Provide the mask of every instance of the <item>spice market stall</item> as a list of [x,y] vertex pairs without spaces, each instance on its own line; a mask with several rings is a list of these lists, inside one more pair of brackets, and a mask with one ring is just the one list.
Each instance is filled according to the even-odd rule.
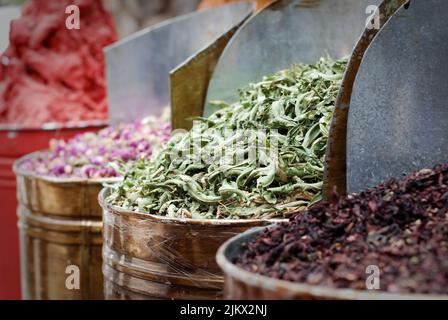
[[[159,98],[167,97],[168,84],[160,79],[168,77],[169,68],[190,57],[191,53],[207,48],[207,41],[212,41],[249,14],[251,5],[232,6],[236,15],[227,20],[229,7],[199,13],[205,19],[222,18],[223,25],[202,25],[200,30],[186,28],[197,25],[190,22],[196,20],[196,15],[181,17],[150,28],[117,43],[107,49],[108,90],[111,121],[114,125],[97,133],[80,135],[68,141],[53,141],[49,151],[32,154],[18,161],[15,168],[18,184],[19,209],[21,242],[23,296],[27,299],[103,299],[102,257],[102,213],[98,201],[98,194],[104,184],[120,180],[127,165],[148,157],[168,140],[171,130],[169,122],[169,110]],[[121,74],[120,80],[115,79],[116,68],[124,61],[117,62],[117,56],[130,58],[134,54],[133,47],[143,48],[159,46],[166,42],[165,51],[160,49],[151,57],[156,60],[151,64],[141,62],[144,67],[137,70],[127,65],[127,72]],[[124,101],[118,89],[125,78],[128,90],[135,92],[136,87],[142,85],[140,76],[155,69],[159,72],[152,76],[149,83],[159,90],[157,95],[149,91],[151,105],[143,105],[134,100]],[[78,290],[72,290],[67,285],[67,268],[77,267],[81,277]],[[197,36],[193,42],[185,38],[180,44],[177,40],[179,36],[168,37],[177,26],[182,32]],[[160,114],[142,119],[137,118],[149,113]],[[178,43],[175,53],[171,51],[171,43]],[[148,92],[141,91],[142,96],[148,97]],[[126,125],[134,116],[137,120]],[[135,99],[144,98],[140,95],[134,95]]]
[[[336,118],[331,131],[347,133],[330,148],[329,156],[345,150],[343,140],[347,143],[346,166],[331,173],[345,173],[348,188],[346,197],[334,195],[329,200],[296,215],[287,223],[267,228],[254,230],[230,240],[220,248],[217,259],[226,276],[226,298],[233,299],[442,299],[448,299],[446,280],[448,250],[446,234],[448,202],[447,195],[448,176],[445,138],[447,113],[445,106],[446,84],[434,80],[444,78],[445,52],[438,44],[444,43],[448,35],[445,20],[436,13],[446,10],[447,3],[443,1],[386,1],[381,6],[383,21],[380,31],[366,30],[351,59],[336,106],[337,112],[348,112],[348,117]],[[427,85],[421,85],[417,73],[433,80]],[[345,191],[344,181],[336,179],[339,189]],[[434,59],[430,62],[426,59],[430,54]],[[409,30],[425,30],[425,32],[413,32]],[[341,125],[341,119],[348,122]]]
[[[236,33],[223,52],[211,81],[204,113],[207,117],[195,117],[191,130],[173,136],[158,154],[133,166],[127,173],[123,182],[105,189],[99,197],[104,210],[105,238],[104,256],[107,298],[116,299],[150,298],[161,299],[214,299],[222,297],[223,278],[214,260],[217,247],[231,237],[251,227],[270,224],[320,201],[324,168],[324,158],[330,122],[347,61],[344,57],[350,53],[365,25],[365,2],[341,0],[336,7],[327,2],[310,9],[299,1],[279,1],[267,7],[246,22]],[[295,30],[305,25],[310,32],[279,39],[272,34],[280,21]],[[277,60],[268,62],[260,56],[253,57],[246,52],[257,52],[263,46],[276,52],[279,41],[289,48],[286,52],[279,51]],[[317,40],[313,50],[302,48],[303,41],[314,41],[309,33],[326,34]],[[338,27],[344,31],[344,36],[334,39],[331,32]],[[330,29],[317,21],[330,21],[335,24]],[[338,60],[325,58],[329,49]],[[261,34],[255,29],[265,25],[266,34]],[[224,79],[231,82],[221,86],[213,85]],[[337,7],[338,19],[333,16]],[[245,41],[258,37],[258,41]],[[237,76],[228,73],[237,72]]]

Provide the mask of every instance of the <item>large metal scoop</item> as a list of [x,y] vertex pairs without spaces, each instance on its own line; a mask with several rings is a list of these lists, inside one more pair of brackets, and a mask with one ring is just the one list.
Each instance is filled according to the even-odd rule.
[[360,66],[353,86],[348,119],[347,142],[347,192],[356,192],[375,185],[392,177],[399,178],[412,171],[433,166],[448,161],[448,82],[446,78],[448,71],[448,21],[442,13],[448,11],[448,2],[444,0],[411,0],[409,5],[401,6],[380,31],[367,50]]
[[169,79],[170,71],[187,59],[204,49],[206,55],[212,54],[213,50],[206,50],[208,46],[238,26],[252,13],[253,3],[236,3],[209,10],[194,13],[179,17],[141,31],[105,49],[107,68],[107,80],[109,109],[111,124],[134,121],[150,113],[158,113],[164,108],[170,105],[170,84]]
[[251,82],[260,81],[264,75],[268,75],[289,67],[295,63],[314,63],[320,58],[328,55],[336,59],[341,58],[351,53],[364,29],[369,15],[366,10],[370,5],[380,4],[381,0],[306,0],[294,1],[281,0],[272,4],[250,19],[239,29],[222,54],[209,85],[204,115],[209,116],[216,109],[208,102],[215,100],[236,101],[238,94],[237,89],[245,86]]
[[368,47],[379,31],[395,12],[405,4],[408,3],[408,0],[385,0],[378,8],[375,14],[372,18],[377,19],[376,24],[368,24],[363,34],[357,44],[353,52],[347,67],[342,86],[337,99],[327,147],[323,192],[324,198],[328,199],[333,197],[335,188],[339,194],[344,196],[347,192],[347,181],[346,177],[347,169],[347,122],[352,90],[356,75],[358,71],[364,55]]

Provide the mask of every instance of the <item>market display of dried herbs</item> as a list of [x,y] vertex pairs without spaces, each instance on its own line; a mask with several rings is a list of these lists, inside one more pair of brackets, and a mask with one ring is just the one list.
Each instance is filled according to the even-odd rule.
[[81,134],[68,141],[56,140],[51,141],[49,151],[42,152],[21,162],[20,169],[42,176],[62,178],[92,179],[118,177],[124,166],[128,166],[134,161],[151,156],[153,152],[159,148],[169,140],[171,131],[171,126],[169,122],[169,112],[165,112],[161,117],[150,116],[131,124],[122,124],[116,127],[109,127],[101,130],[97,133],[87,133]]
[[376,266],[379,270],[380,290],[396,293],[448,294],[448,165],[440,165],[433,170],[425,169],[400,181],[392,180],[375,188],[330,202],[322,202],[306,211],[291,218],[289,222],[269,228],[241,247],[241,253],[233,262],[246,270],[274,278],[303,283],[341,288],[366,289],[367,266]]
[[241,90],[239,101],[231,105],[218,101],[222,108],[207,119],[197,118],[191,131],[175,135],[162,150],[149,159],[138,161],[126,174],[123,182],[113,186],[107,201],[124,209],[179,218],[210,219],[238,219],[286,217],[294,210],[303,209],[320,200],[324,168],[323,164],[328,135],[336,98],[348,60],[321,59],[314,65],[299,64],[290,69],[279,72]]

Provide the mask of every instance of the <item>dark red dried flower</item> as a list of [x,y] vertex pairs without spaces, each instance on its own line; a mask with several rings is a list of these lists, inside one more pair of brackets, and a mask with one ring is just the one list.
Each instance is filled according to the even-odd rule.
[[427,169],[411,175],[402,181],[392,180],[375,188],[330,202],[323,202],[291,218],[289,222],[267,229],[250,242],[243,245],[241,254],[234,262],[242,268],[271,277],[297,282],[341,288],[366,289],[367,266],[374,265],[380,269],[380,290],[389,292],[447,294],[448,290],[448,165],[441,165],[432,170]]

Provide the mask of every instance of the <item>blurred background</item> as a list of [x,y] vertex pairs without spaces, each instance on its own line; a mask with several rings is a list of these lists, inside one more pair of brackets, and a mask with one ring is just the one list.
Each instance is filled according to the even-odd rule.
[[[192,12],[198,9],[204,9],[219,5],[237,1],[239,0],[104,0],[103,2],[113,15],[120,37],[124,37],[148,26],[155,24],[172,17]],[[19,6],[26,2],[26,0],[0,0],[0,6]],[[270,0],[262,0],[258,3],[266,3]]]
[[[101,126],[107,124],[108,116],[103,48],[119,39],[170,18],[242,0],[103,0],[102,2],[112,16],[115,23],[111,23],[110,15],[104,12],[103,7],[97,0],[0,0],[0,193],[5,202],[0,210],[0,217],[3,221],[0,225],[0,299],[20,299],[20,281],[19,248],[17,221],[16,181],[12,166],[16,159],[35,151],[48,149],[50,139],[69,139],[78,133],[96,130]],[[66,27],[59,28],[59,23],[66,18],[64,10],[68,4],[78,4],[90,9],[90,14],[84,16],[88,23],[77,33],[68,32]],[[267,4],[272,0],[257,0],[258,9]],[[65,125],[75,127],[70,129],[57,127]],[[25,269],[24,274],[35,274]],[[21,16],[21,7],[26,7]],[[24,266],[28,267],[28,263],[24,262]]]
[[107,0],[102,1],[112,14],[113,14],[120,37],[122,37],[144,28],[160,22],[166,19],[191,12],[196,10],[201,0],[117,0]]
[[[145,27],[152,25],[174,16],[185,14],[196,10],[201,0],[104,0],[103,2],[108,9],[113,14],[120,37],[126,36]],[[4,6],[11,5],[15,6],[20,5],[26,2],[25,0],[0,0],[0,6]]]

